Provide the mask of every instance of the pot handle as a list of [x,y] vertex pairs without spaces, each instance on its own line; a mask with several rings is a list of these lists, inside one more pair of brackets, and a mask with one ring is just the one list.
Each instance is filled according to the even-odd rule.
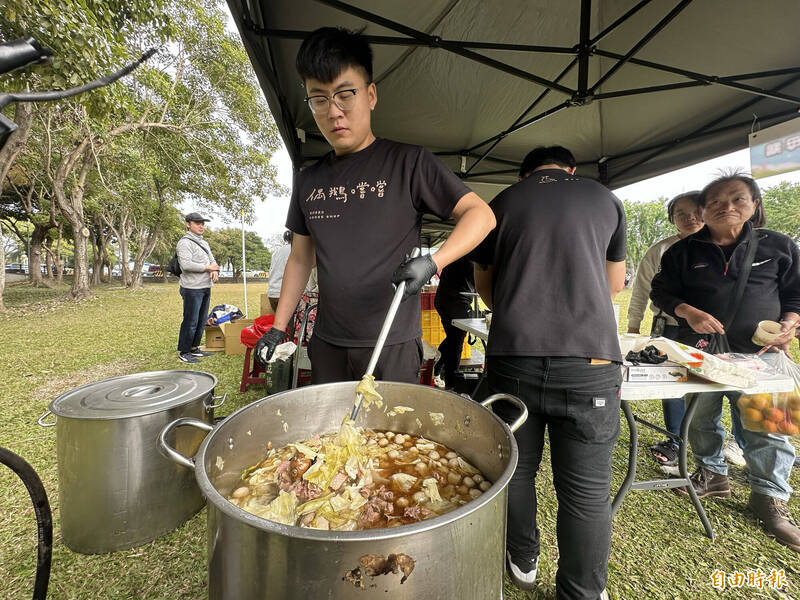
[[205,407],[207,412],[210,412],[217,408],[221,407],[225,403],[227,396],[227,391],[223,396],[216,395],[212,395],[211,400],[217,400],[221,398],[220,402],[216,404],[206,405]]
[[52,411],[48,410],[36,420],[38,424],[43,427],[51,427],[56,425],[56,421],[50,422],[44,422],[48,415],[52,415]]
[[176,463],[194,470],[195,466],[194,459],[186,456],[182,454],[170,446],[166,439],[166,437],[172,430],[182,426],[191,426],[208,432],[213,430],[213,426],[206,423],[198,419],[187,417],[181,417],[166,425],[161,431],[158,438],[158,448],[162,455]]
[[495,402],[499,400],[505,400],[515,405],[521,412],[520,416],[512,423],[509,426],[512,433],[519,429],[526,421],[528,416],[528,411],[526,405],[521,400],[514,396],[503,393],[499,393],[490,396],[480,403],[481,405],[488,408]]

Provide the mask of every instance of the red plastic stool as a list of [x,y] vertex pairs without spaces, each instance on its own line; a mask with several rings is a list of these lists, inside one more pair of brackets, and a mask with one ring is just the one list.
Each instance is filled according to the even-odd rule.
[[240,392],[245,392],[248,384],[265,384],[265,373],[264,368],[260,366],[253,355],[252,368],[251,365],[251,356],[253,352],[253,348],[247,347],[244,357],[243,369],[240,386]]

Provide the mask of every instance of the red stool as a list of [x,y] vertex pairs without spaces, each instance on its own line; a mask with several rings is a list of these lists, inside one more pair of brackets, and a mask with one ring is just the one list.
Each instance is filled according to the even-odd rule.
[[[253,354],[253,348],[247,347],[245,351],[242,375],[240,385],[240,392],[245,392],[248,384],[265,384],[265,373],[264,368],[259,365]],[[251,365],[251,355],[253,355],[252,366]]]

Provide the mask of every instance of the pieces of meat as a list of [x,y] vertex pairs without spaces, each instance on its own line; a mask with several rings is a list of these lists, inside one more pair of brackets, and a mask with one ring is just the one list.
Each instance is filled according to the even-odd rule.
[[348,478],[347,474],[342,472],[338,472],[332,480],[330,484],[330,488],[335,491],[338,491],[339,489]]

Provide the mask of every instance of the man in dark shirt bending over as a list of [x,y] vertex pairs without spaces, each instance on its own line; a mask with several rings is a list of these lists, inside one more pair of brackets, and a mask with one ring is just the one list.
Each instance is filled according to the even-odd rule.
[[[559,563],[556,578],[556,599],[593,600],[604,597],[611,528],[609,493],[612,449],[619,432],[620,353],[611,299],[625,286],[625,218],[621,202],[598,182],[574,175],[576,162],[569,150],[559,146],[535,149],[523,160],[519,182],[498,195],[491,204],[498,224],[474,253],[476,289],[493,312],[487,351],[487,376],[491,393],[504,392],[520,397],[528,407],[529,418],[515,434],[519,449],[519,463],[509,486],[507,564],[512,581],[521,589],[534,589],[539,555],[539,532],[537,527],[535,478],[541,459],[546,427],[549,431],[553,479],[558,499],[558,533]],[[515,418],[514,412],[497,408],[502,417]]]
[[[363,35],[331,27],[315,30],[304,41],[297,55],[297,69],[305,85],[308,106],[320,131],[334,150],[296,176],[286,225],[295,235],[286,267],[273,328],[259,340],[255,353],[259,361],[268,360],[277,344],[283,342],[285,329],[315,263],[318,268],[320,303],[309,350],[314,384],[362,378],[393,295],[392,283],[406,282],[406,297],[414,296],[436,272],[474,248],[494,226],[494,217],[489,207],[431,153],[422,148],[375,137],[371,129],[371,112],[377,104],[377,89],[372,80],[372,52]],[[377,379],[417,382],[421,358],[419,301],[402,302],[374,373]],[[433,258],[428,255],[408,260],[404,259],[418,244],[423,212],[456,219],[454,231]]]

